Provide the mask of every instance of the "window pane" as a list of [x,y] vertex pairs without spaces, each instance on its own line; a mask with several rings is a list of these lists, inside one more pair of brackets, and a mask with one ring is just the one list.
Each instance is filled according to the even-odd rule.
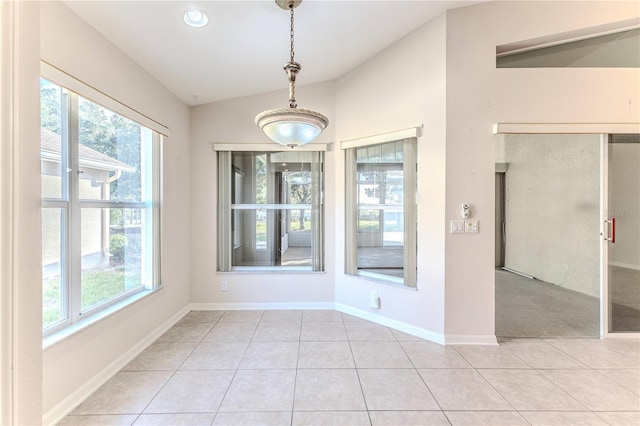
[[81,281],[81,310],[83,311],[144,286],[143,271],[143,245],[145,229],[144,213],[142,209],[126,208],[113,209],[82,208],[81,227],[82,272]]
[[62,261],[65,210],[61,208],[42,208],[42,261],[43,283],[43,328],[46,328],[63,320],[66,319],[65,306],[64,302],[65,292]]
[[[159,286],[159,210],[158,201],[160,178],[160,146],[162,139],[158,133],[80,96],[75,92],[40,78],[41,111],[41,203],[43,302],[43,332],[48,335],[140,290]],[[112,210],[101,206],[117,206]],[[120,111],[128,115],[124,106]]]
[[267,246],[267,210],[263,209],[255,210],[253,215],[244,215],[244,220],[251,219],[253,216],[255,219],[255,232],[256,250],[266,250]]
[[255,155],[255,203],[263,204],[267,203],[268,194],[267,193],[268,187],[267,189],[268,180],[267,174],[268,172],[267,157],[266,153],[261,155]]
[[[239,219],[237,225],[239,229],[249,229],[256,227],[256,250],[249,250],[246,245],[234,245],[233,266],[312,266],[311,249],[311,237],[310,214],[305,215],[306,229],[299,229],[299,210],[289,210],[244,209],[235,211]],[[274,232],[275,222],[272,218],[279,217],[285,222],[290,221],[290,232],[281,232],[279,240],[274,242],[275,236]],[[270,245],[275,243],[279,244],[279,248],[275,250],[269,249]],[[293,217],[295,220],[287,220],[286,217]]]
[[380,210],[360,209],[358,211],[358,232],[362,233],[365,232],[380,232]]
[[78,109],[79,142],[78,147],[78,160],[81,171],[79,189],[80,199],[101,200],[112,200],[132,202],[143,200],[142,187],[143,189],[141,162],[143,156],[142,147],[142,127],[138,124],[86,99],[79,98]]
[[41,196],[44,198],[51,198],[58,199],[62,198],[62,163],[66,161],[66,145],[61,144],[63,131],[61,109],[62,111],[62,89],[58,86],[43,79],[40,80],[41,99]]
[[357,177],[357,255],[357,269],[395,277],[403,277],[404,261],[404,197],[403,142],[389,142],[356,149]]
[[[321,238],[322,207],[321,203],[322,181],[322,153],[310,152],[287,151],[283,152],[232,152],[229,176],[231,188],[231,235],[229,239],[222,238],[218,241],[227,241],[232,245],[231,250],[232,254],[229,266],[219,266],[221,270],[228,270],[236,266],[306,266],[322,271],[323,265],[320,247],[316,251],[316,258],[312,257],[312,244]],[[220,247],[220,251],[230,250],[226,244]],[[223,227],[221,233],[230,231]],[[317,258],[317,266],[312,260]],[[285,208],[277,208],[280,204]]]
[[296,237],[303,238],[301,234],[306,233],[310,235],[311,227],[311,209],[305,207],[311,206],[312,200],[312,177],[311,172],[307,171],[293,172],[288,171],[283,173],[285,191],[283,203],[300,205],[300,209],[283,211],[284,217],[284,223],[289,231],[297,233]]

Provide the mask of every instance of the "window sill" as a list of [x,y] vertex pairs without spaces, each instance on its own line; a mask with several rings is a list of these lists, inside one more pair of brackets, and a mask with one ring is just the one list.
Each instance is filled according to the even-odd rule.
[[415,291],[417,291],[417,287],[413,287],[405,285],[403,278],[394,277],[385,275],[362,271],[358,271],[360,272],[353,274],[347,273],[347,275],[357,278],[363,279],[369,281],[373,281],[382,284],[388,285],[397,288]]
[[324,274],[326,271],[313,271],[310,266],[275,266],[271,267],[267,266],[237,266],[228,272],[216,272],[219,274],[232,274],[236,273],[245,274],[262,274],[266,273],[271,274]]
[[47,336],[43,337],[43,351],[71,337],[77,333],[86,329],[117,313],[123,309],[130,306],[164,288],[160,287],[155,289],[139,291],[130,297],[112,305],[101,311]]

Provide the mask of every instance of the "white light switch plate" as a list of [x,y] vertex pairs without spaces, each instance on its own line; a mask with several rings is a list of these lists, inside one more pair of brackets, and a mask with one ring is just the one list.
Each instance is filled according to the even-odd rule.
[[463,220],[451,220],[451,233],[464,233],[465,231],[465,221]]
[[479,231],[479,221],[477,220],[465,220],[465,232],[468,233],[478,233]]

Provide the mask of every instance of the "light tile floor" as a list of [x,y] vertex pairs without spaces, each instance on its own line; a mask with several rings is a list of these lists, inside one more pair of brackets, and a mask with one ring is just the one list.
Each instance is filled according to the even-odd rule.
[[192,311],[132,361],[63,420],[63,425],[451,425],[640,425],[640,342],[636,339],[595,339],[507,340],[496,346],[443,346],[334,311]]

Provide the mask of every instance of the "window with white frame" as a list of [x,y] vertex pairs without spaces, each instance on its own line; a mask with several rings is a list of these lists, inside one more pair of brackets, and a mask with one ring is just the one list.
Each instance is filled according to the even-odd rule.
[[416,129],[374,137],[343,142],[342,147],[346,154],[346,232],[345,263],[346,273],[410,287],[416,287],[416,234],[417,230],[416,213]]
[[217,144],[214,148],[218,154],[218,270],[222,272],[265,269],[322,271],[324,267],[323,238],[323,170],[324,145],[318,144],[301,149],[282,151],[270,151],[259,145],[246,146]]
[[[117,112],[43,77],[41,81],[41,174],[43,305],[43,333],[47,335],[73,324],[145,290],[152,290],[160,285],[159,268],[159,214],[161,133],[126,117],[128,109],[119,103]],[[66,76],[78,89],[83,84]]]

